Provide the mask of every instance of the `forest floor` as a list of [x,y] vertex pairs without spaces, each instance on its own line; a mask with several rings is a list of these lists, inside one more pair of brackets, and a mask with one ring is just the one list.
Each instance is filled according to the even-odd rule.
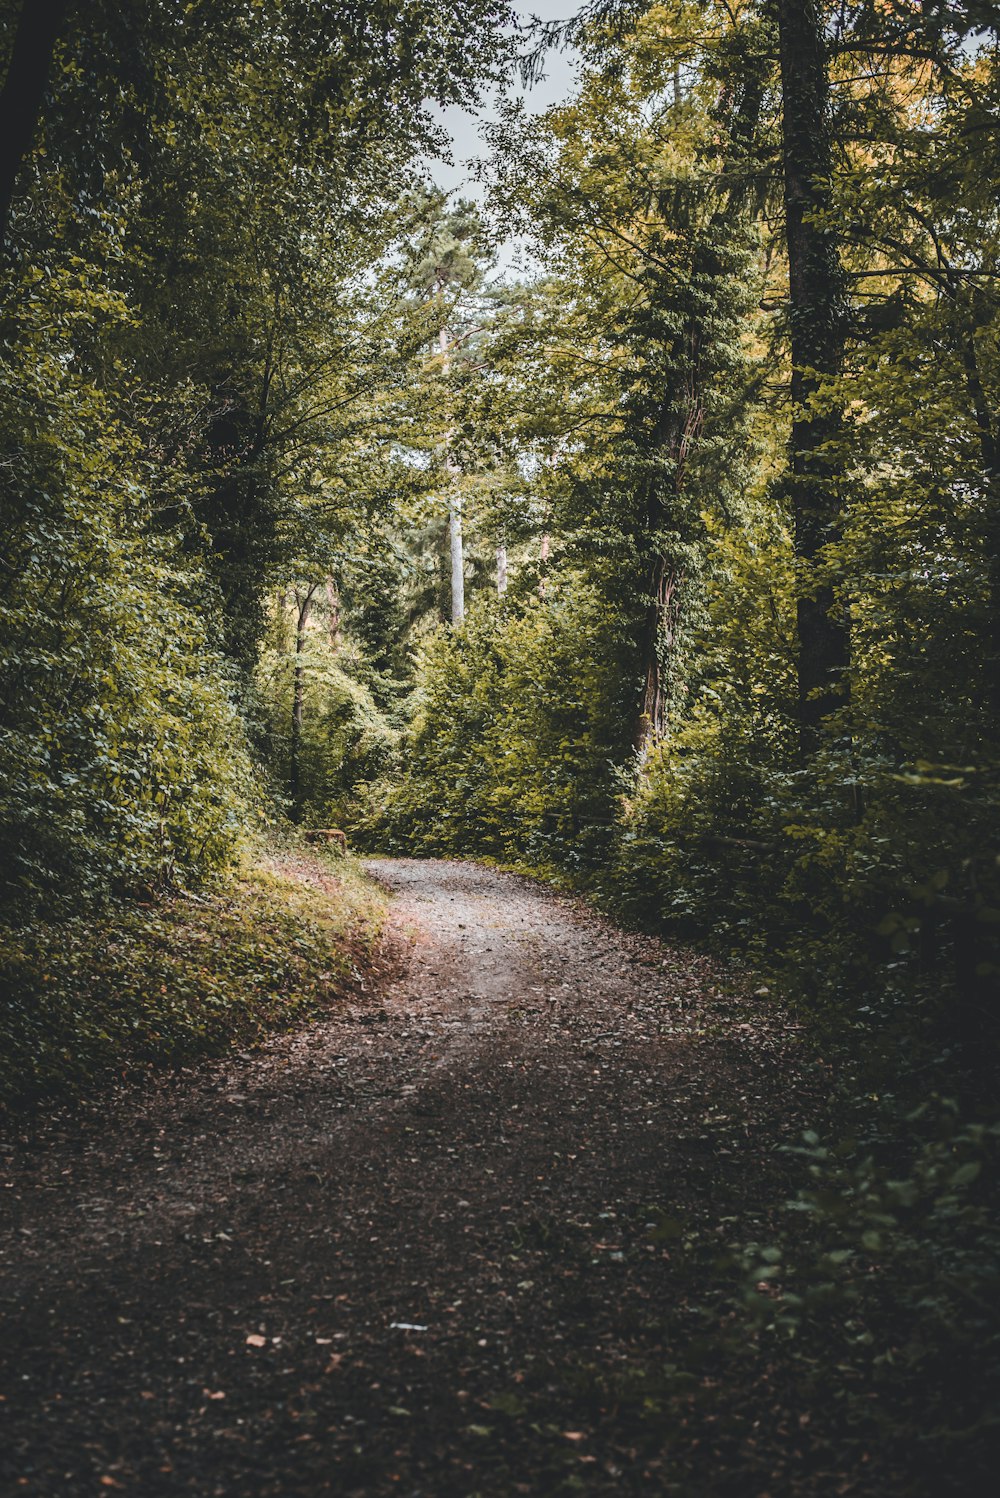
[[376,859],[368,867],[396,895],[374,992],[355,991],[321,1021],[116,1099],[87,1116],[56,1116],[0,1157],[0,1492],[67,1497],[102,1493],[236,1495],[485,1495],[629,1492],[749,1496],[897,1491],[839,1470],[835,1441],[815,1418],[811,1393],[738,1320],[739,1277],[721,1248],[734,1233],[762,1231],[789,1190],[790,1157],[781,1150],[810,1123],[829,1080],[776,1004],[733,971],[608,924],[581,903],[476,864]]

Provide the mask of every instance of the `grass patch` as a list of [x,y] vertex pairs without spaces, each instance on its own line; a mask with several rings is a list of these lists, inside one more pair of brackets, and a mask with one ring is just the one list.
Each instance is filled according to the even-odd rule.
[[205,896],[175,895],[148,906],[127,906],[102,914],[0,932],[0,1112],[22,1113],[47,1100],[73,1098],[109,1081],[151,1067],[176,1065],[252,1044],[269,1033],[314,1019],[350,989],[381,928],[386,898],[353,860],[304,851],[269,852],[218,891]]

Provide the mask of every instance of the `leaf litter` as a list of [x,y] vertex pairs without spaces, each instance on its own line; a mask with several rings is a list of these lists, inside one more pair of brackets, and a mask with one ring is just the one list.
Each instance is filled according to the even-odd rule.
[[[10,1491],[83,1498],[107,1477],[132,1493],[443,1497],[572,1491],[741,1495],[828,1492],[836,1464],[791,1384],[736,1323],[725,1244],[736,1222],[764,1220],[788,1192],[786,1144],[813,1114],[827,1081],[770,999],[735,969],[618,929],[580,902],[472,863],[379,859],[369,868],[395,895],[393,918],[368,983],[316,1023],[106,1102],[92,1120],[60,1121],[9,1152],[1,1236],[0,1474]],[[846,1492],[862,1492],[856,1474],[834,1473]]]

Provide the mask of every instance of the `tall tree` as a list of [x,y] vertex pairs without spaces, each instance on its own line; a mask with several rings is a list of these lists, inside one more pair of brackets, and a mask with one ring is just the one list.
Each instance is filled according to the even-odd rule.
[[[602,288],[595,299],[595,364],[603,362],[605,406],[588,438],[603,450],[601,480],[585,479],[592,507],[620,527],[620,570],[608,587],[628,597],[635,621],[636,703],[630,726],[631,745],[642,756],[663,733],[678,669],[684,600],[696,594],[704,536],[702,513],[731,487],[724,480],[710,502],[694,476],[721,439],[721,411],[738,387],[744,362],[742,343],[755,302],[754,223],[762,192],[757,129],[771,71],[771,39],[755,14],[736,23],[722,7],[682,2],[665,7],[596,6],[600,12],[648,11],[630,28],[582,25],[574,34],[586,62],[580,96],[539,128],[527,126],[529,165],[519,171],[525,197],[543,223],[540,238],[564,257],[568,297],[579,300],[581,280]],[[738,422],[730,422],[731,458],[739,444]],[[633,106],[637,95],[649,101],[643,118]]]
[[823,721],[846,700],[850,646],[848,614],[823,564],[825,550],[839,539],[841,522],[841,459],[833,450],[843,419],[833,384],[842,371],[848,309],[832,199],[833,143],[828,62],[818,0],[773,0],[779,39],[782,94],[782,149],[789,286],[792,415],[789,484],[796,550],[803,571],[797,605],[800,744],[807,753],[819,747]]
[[468,330],[462,327],[462,301],[481,286],[488,250],[485,225],[473,202],[460,200],[448,208],[445,195],[430,193],[423,207],[424,226],[412,249],[409,277],[417,292],[431,299],[439,317],[435,340],[443,379],[442,398],[445,404],[441,462],[447,499],[450,576],[450,610],[453,627],[461,627],[465,618],[465,559],[463,536],[461,469],[456,459],[454,421],[450,383],[454,354]]

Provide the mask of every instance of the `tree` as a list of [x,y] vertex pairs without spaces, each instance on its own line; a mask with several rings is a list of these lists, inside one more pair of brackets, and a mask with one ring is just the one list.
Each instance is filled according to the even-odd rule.
[[[425,103],[469,101],[503,49],[504,9],[485,2],[443,22],[419,3],[357,7],[293,0],[263,8],[241,0],[186,7],[157,3],[71,7],[56,42],[50,7],[24,8],[23,21],[36,40],[34,147],[7,136],[9,180],[16,179],[4,265],[1,436],[4,469],[0,700],[4,729],[0,832],[11,900],[108,895],[109,891],[196,877],[229,858],[256,797],[237,697],[252,737],[259,738],[252,680],[270,588],[283,581],[310,539],[320,501],[328,504],[331,531],[342,541],[346,503],[335,469],[372,471],[388,440],[359,438],[360,412],[377,428],[370,392],[390,386],[411,359],[392,296],[386,319],[360,317],[365,278],[387,253],[389,219],[415,156],[441,143]],[[28,79],[7,74],[5,108]],[[385,505],[371,481],[365,499]]]
[[[449,209],[444,194],[430,194],[421,206],[425,224],[411,251],[409,278],[415,290],[433,300],[438,326],[436,335],[445,404],[450,405],[449,393],[454,354],[469,331],[460,325],[465,302],[481,286],[489,249],[484,224],[473,203],[462,199]],[[442,463],[447,499],[450,569],[451,624],[460,629],[465,619],[465,566],[460,468],[456,460],[453,411],[445,411],[442,439]]]
[[[683,599],[697,596],[703,537],[701,514],[710,501],[694,475],[705,462],[711,467],[723,408],[731,417],[745,364],[743,346],[755,290],[752,246],[762,191],[756,132],[770,70],[766,37],[756,19],[738,26],[712,7],[679,4],[651,12],[628,31],[581,27],[575,37],[588,63],[579,97],[539,126],[495,137],[507,156],[520,155],[514,174],[528,215],[533,214],[545,248],[563,258],[568,298],[579,298],[581,284],[595,284],[595,355],[609,376],[591,437],[599,465],[578,488],[576,505],[589,506],[588,525],[614,520],[620,564],[608,587],[629,597],[635,618],[637,691],[630,741],[641,757],[665,731],[668,702],[680,678]],[[683,63],[693,80],[687,91],[672,85]],[[632,103],[638,94],[649,100],[646,117],[639,120]],[[739,427],[732,429],[728,452],[735,462]]]
[[797,602],[798,636],[799,717],[802,746],[807,753],[820,746],[822,723],[845,699],[848,688],[849,636],[847,609],[821,564],[826,550],[839,539],[841,519],[840,464],[831,452],[842,418],[831,383],[841,372],[847,327],[845,285],[834,221],[831,188],[833,142],[827,62],[821,19],[815,0],[776,0],[782,87],[782,137],[792,373],[791,394],[793,408],[788,482],[794,519],[796,551],[803,565],[802,587]]

